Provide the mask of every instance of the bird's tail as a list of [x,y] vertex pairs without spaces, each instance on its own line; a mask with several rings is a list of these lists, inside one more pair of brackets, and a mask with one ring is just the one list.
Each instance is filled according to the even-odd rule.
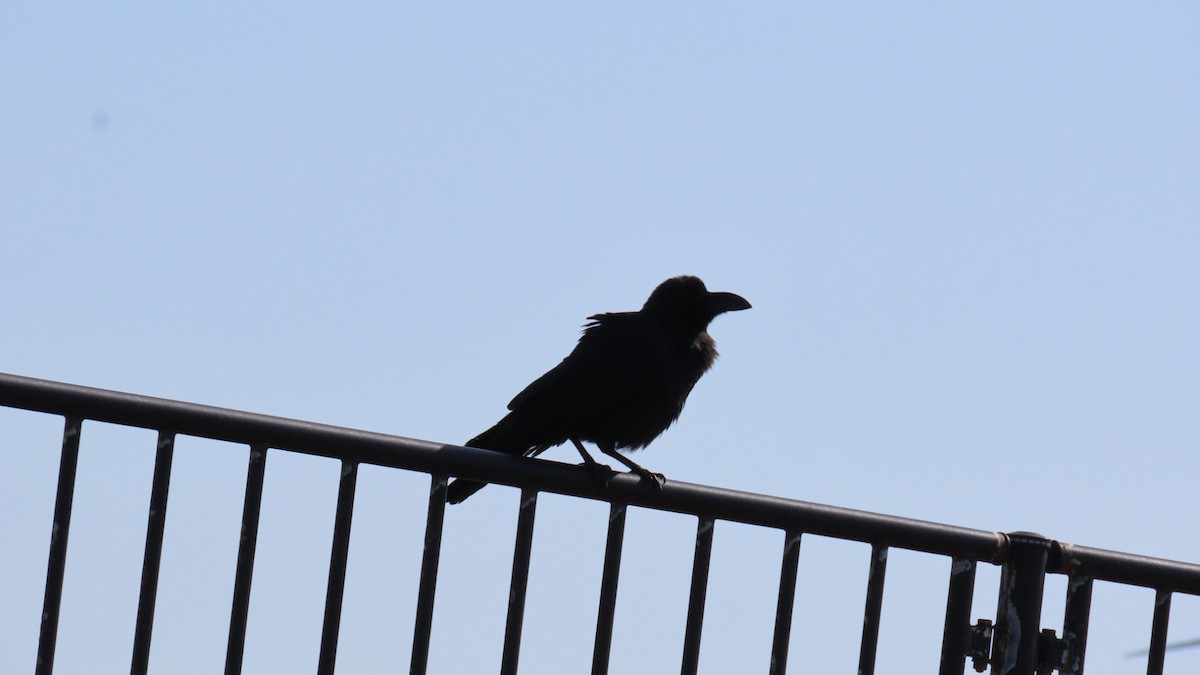
[[[470,447],[490,450],[515,455],[525,454],[530,448],[529,444],[521,441],[512,434],[510,424],[513,413],[509,413],[495,425],[468,441],[465,445]],[[447,503],[456,504],[460,503],[487,485],[487,483],[463,479],[456,479],[449,484],[446,495]]]
[[451,504],[458,504],[465,500],[472,495],[487,485],[486,483],[461,479],[456,479],[447,486],[446,501]]

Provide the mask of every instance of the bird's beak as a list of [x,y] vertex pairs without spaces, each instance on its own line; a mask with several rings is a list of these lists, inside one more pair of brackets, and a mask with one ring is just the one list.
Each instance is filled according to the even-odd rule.
[[725,292],[713,292],[709,294],[709,302],[710,308],[714,315],[730,311],[737,311],[751,308],[751,304],[742,297],[733,293]]

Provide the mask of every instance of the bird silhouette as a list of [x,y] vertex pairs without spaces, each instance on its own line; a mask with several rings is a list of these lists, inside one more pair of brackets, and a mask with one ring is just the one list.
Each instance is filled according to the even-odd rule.
[[[706,327],[719,314],[751,308],[750,302],[733,293],[708,291],[704,283],[696,276],[680,276],[666,280],[655,289],[639,311],[591,315],[575,348],[566,358],[519,393],[508,405],[509,413],[490,428],[468,441],[466,446],[531,457],[570,440],[589,467],[606,470],[587,451],[582,442],[589,442],[659,488],[666,480],[618,452],[646,447],[678,418],[694,385],[719,355]],[[486,484],[460,478],[448,486],[447,502],[460,503]]]

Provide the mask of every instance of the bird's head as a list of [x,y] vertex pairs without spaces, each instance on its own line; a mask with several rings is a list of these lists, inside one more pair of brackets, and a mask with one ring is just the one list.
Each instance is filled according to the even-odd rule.
[[679,276],[664,281],[651,294],[641,311],[646,314],[668,322],[690,333],[697,334],[705,330],[710,321],[721,313],[749,309],[752,305],[739,295],[727,292],[709,292],[701,279],[694,276]]

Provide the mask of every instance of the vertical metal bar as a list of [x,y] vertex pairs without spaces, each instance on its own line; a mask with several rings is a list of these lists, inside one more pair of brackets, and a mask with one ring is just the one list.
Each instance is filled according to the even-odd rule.
[[522,489],[514,547],[513,568],[511,577],[508,610],[500,671],[501,675],[516,675],[517,671],[530,562],[537,496],[537,491],[528,488]]
[[427,669],[442,535],[446,502],[447,476],[443,474],[432,474],[423,553],[417,598],[410,675],[424,675]]
[[1001,675],[1034,675],[1038,667],[1039,628],[1045,576],[1051,545],[1048,539],[1034,533],[1018,532],[1007,535],[1010,543],[1009,556],[1002,570],[992,653],[993,674]]
[[612,503],[610,507],[606,547],[604,560],[591,675],[607,675],[609,666],[615,610],[627,508],[624,504]]
[[798,570],[799,555],[802,535],[800,531],[786,531],[781,569],[769,674],[774,675],[786,675],[787,662]]
[[1162,675],[1165,663],[1165,654],[1172,594],[1168,591],[1158,590],[1156,594],[1153,617],[1152,631],[1146,675]]
[[240,675],[242,668],[247,622],[263,488],[267,450],[266,446],[254,445],[250,449],[236,569],[235,575],[225,669],[225,675]]
[[130,675],[145,675],[148,667],[164,532],[168,502],[169,487],[175,434],[160,430],[158,437],[156,459],[152,482],[139,602],[136,621]]
[[939,671],[939,675],[962,675],[970,640],[970,618],[975,584],[976,560],[956,558],[952,561],[947,600],[942,648]]
[[75,484],[82,419],[68,416],[65,421],[56,497],[50,541],[46,581],[41,619],[35,675],[50,675],[53,671],[60,608]]
[[888,546],[873,544],[866,597],[858,673],[862,675],[873,675],[876,656],[888,552]]
[[357,478],[358,462],[342,460],[341,473],[334,526],[325,608],[317,671],[319,675],[333,675],[335,666],[342,608],[344,587]]
[[1062,675],[1083,675],[1093,584],[1091,577],[1071,575],[1068,580],[1064,615],[1063,638],[1066,642],[1066,657]]
[[685,675],[694,675],[698,670],[701,638],[715,521],[711,518],[701,516],[698,523],[690,595],[685,634],[681,673]]

